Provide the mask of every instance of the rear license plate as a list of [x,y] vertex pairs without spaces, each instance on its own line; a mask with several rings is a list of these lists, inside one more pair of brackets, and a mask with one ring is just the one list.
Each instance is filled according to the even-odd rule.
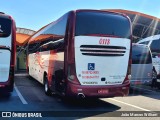
[[108,90],[106,89],[105,89],[98,90],[98,93],[101,94],[107,94],[108,92]]

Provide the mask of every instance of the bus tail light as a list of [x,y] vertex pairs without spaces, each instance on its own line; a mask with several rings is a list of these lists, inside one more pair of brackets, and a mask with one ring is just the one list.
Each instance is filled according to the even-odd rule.
[[131,75],[127,75],[125,78],[125,79],[123,83],[124,84],[130,83],[130,81],[129,76],[131,76]]
[[127,73],[127,74],[123,83],[124,84],[130,83],[131,77],[131,69],[132,59],[130,59],[129,62]]
[[80,84],[76,76],[75,67],[75,65],[73,64],[69,64],[68,67],[68,80],[73,83],[76,84],[80,85],[78,84]]

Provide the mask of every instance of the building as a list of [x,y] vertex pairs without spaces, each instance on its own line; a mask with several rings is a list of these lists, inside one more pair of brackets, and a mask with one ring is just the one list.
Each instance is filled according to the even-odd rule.
[[123,13],[127,15],[128,15],[131,20],[133,31],[133,42],[137,42],[139,39],[146,38],[146,37],[158,34],[160,34],[160,19],[156,17],[142,13],[133,11],[118,9],[105,9],[105,10],[117,12]]
[[17,47],[16,60],[16,70],[25,70],[26,68],[26,55],[25,51],[26,53],[24,46],[26,42],[27,44],[27,39],[35,33],[35,31],[29,29],[21,28],[17,28],[16,33],[16,43]]

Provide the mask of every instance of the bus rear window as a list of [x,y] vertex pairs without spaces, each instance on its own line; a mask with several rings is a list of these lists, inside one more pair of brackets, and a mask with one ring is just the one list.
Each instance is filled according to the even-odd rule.
[[100,12],[93,12],[85,11],[87,12],[82,11],[84,12],[77,12],[76,19],[76,23],[75,34],[76,36],[85,35],[108,35],[115,36],[123,38],[130,38],[131,33],[130,28],[130,24],[129,20],[125,17],[121,15],[112,13]]
[[150,49],[145,46],[132,46],[132,64],[148,64],[152,63],[152,60],[151,55],[149,50]]
[[11,20],[7,18],[0,17],[0,37],[8,37],[11,33]]

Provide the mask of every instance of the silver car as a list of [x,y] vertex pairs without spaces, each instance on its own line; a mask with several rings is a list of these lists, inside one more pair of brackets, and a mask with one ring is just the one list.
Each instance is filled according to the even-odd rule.
[[140,44],[134,44],[133,42],[132,47],[132,59],[131,74],[132,78],[131,79],[131,85],[146,84],[151,85],[152,81],[152,71],[153,67],[152,62],[152,57],[151,52],[148,46]]

